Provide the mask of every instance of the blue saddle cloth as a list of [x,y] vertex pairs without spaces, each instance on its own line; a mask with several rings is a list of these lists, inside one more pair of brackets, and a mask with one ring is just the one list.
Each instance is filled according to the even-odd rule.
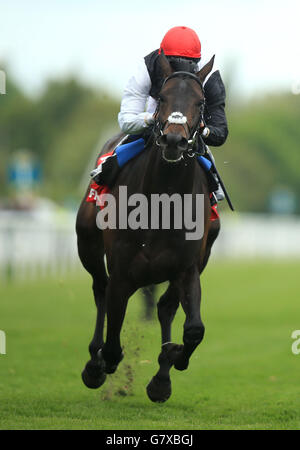
[[[137,138],[137,139],[127,143],[122,144],[115,149],[115,153],[116,153],[119,166],[122,167],[128,162],[144,150],[145,146],[145,140],[139,136],[133,136]],[[208,159],[203,156],[197,156],[197,160],[204,169],[207,173],[211,168],[212,164]]]
[[145,146],[145,142],[143,138],[138,138],[138,139],[128,143],[122,144],[118,147],[115,150],[115,154],[116,153],[119,166],[122,167],[130,160],[132,159],[144,150]]

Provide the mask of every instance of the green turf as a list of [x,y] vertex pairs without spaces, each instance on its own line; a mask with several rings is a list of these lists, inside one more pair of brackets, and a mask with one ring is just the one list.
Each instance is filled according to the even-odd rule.
[[[193,355],[189,368],[186,372],[171,371],[173,394],[166,404],[154,404],[147,397],[145,387],[158,368],[157,359],[160,347],[160,332],[158,320],[148,323],[139,320],[142,310],[140,295],[135,295],[130,302],[122,333],[125,357],[116,373],[110,376],[100,390],[89,390],[82,383],[80,373],[88,358],[87,348],[94,329],[95,311],[88,274],[73,280],[52,280],[4,285],[0,286],[0,328],[7,333],[7,355],[0,355],[0,429],[170,429],[300,429],[300,356],[291,353],[291,331],[300,328],[299,301],[299,263],[210,263],[202,280],[203,295],[202,314],[206,329],[205,339]],[[184,314],[180,311],[174,323],[173,341],[181,342]]]

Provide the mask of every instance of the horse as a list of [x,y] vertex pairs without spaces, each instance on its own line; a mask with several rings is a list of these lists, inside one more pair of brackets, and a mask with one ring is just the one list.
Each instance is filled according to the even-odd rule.
[[[146,389],[149,399],[154,402],[165,402],[171,395],[170,369],[174,366],[179,371],[187,369],[191,355],[203,339],[205,330],[200,311],[201,295],[200,276],[207,264],[213,244],[220,230],[220,220],[210,221],[211,208],[209,187],[205,171],[197,161],[194,152],[203,116],[205,101],[203,83],[213,66],[213,58],[196,74],[182,71],[175,73],[162,51],[159,62],[164,81],[160,91],[152,137],[147,144],[145,150],[125,165],[120,172],[110,192],[115,199],[119,199],[119,188],[126,185],[129,196],[140,192],[148,199],[154,194],[166,194],[192,195],[194,209],[196,194],[202,195],[203,203],[201,219],[203,223],[203,234],[195,240],[187,240],[185,228],[177,229],[173,222],[169,229],[124,229],[120,227],[101,229],[97,226],[96,220],[99,209],[92,203],[87,203],[84,198],[78,210],[76,225],[78,251],[81,262],[93,279],[92,285],[97,311],[95,332],[89,346],[90,359],[82,372],[82,379],[87,388],[98,389],[105,381],[108,374],[114,373],[124,356],[121,345],[120,334],[129,299],[138,288],[168,281],[168,287],[157,303],[158,318],[161,326],[161,350],[158,358],[159,369],[148,384]],[[171,337],[171,325],[180,303],[186,316],[183,328],[183,344],[173,343]],[[120,140],[121,133],[105,143],[100,155],[114,148]],[[105,318],[107,318],[106,340],[103,335]],[[104,254],[107,261],[107,272],[104,261]],[[116,201],[117,212],[120,207]]]

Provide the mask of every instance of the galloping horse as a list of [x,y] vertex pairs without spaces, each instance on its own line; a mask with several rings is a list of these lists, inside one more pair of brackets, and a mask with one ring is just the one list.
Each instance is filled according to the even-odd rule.
[[[197,194],[203,194],[204,204],[201,220],[204,224],[204,233],[198,240],[187,240],[184,227],[178,230],[173,224],[169,230],[163,229],[99,229],[96,224],[97,207],[83,199],[78,213],[76,226],[79,256],[84,267],[92,275],[94,296],[97,308],[96,330],[88,349],[91,356],[82,373],[83,383],[90,388],[98,388],[104,383],[107,374],[114,373],[123,356],[120,340],[120,334],[129,298],[140,287],[169,281],[169,286],[158,302],[158,317],[161,325],[162,345],[158,360],[160,369],[147,386],[147,394],[152,401],[164,402],[171,396],[171,382],[169,373],[172,366],[179,370],[187,369],[190,357],[203,338],[205,329],[200,314],[201,289],[200,284],[200,275],[207,263],[212,245],[218,234],[220,226],[219,220],[210,221],[211,210],[207,177],[204,170],[198,163],[194,153],[205,102],[203,87],[203,82],[212,69],[213,59],[196,74],[185,72],[173,72],[167,58],[161,53],[159,61],[165,79],[160,92],[153,137],[142,153],[125,165],[110,192],[118,200],[118,186],[126,186],[129,194],[140,193],[149,198],[153,194],[190,194],[194,200]],[[171,342],[171,325],[180,302],[186,316],[183,334],[183,346]],[[120,139],[120,134],[106,143],[101,154],[113,149]],[[107,333],[105,343],[103,337],[105,316],[107,316]],[[107,277],[104,263],[104,254],[106,254],[108,273]],[[170,120],[175,117],[185,120]]]

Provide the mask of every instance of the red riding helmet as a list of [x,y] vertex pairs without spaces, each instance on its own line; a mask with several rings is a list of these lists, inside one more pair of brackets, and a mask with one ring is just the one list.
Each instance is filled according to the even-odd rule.
[[201,44],[199,38],[194,30],[190,28],[182,26],[171,28],[165,35],[162,41],[160,46],[159,53],[163,50],[165,55],[192,58],[201,58]]

